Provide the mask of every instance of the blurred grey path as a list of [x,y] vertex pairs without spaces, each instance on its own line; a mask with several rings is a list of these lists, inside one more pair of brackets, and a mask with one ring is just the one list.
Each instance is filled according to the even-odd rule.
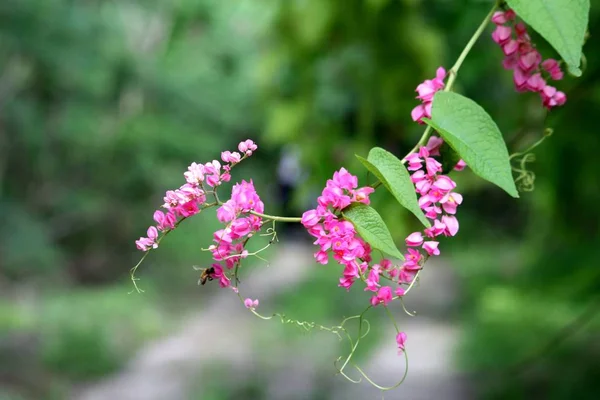
[[[120,373],[84,388],[74,395],[75,400],[188,400],[190,388],[205,369],[213,368],[216,363],[227,366],[230,371],[246,371],[258,364],[255,359],[262,357],[255,348],[256,337],[252,333],[264,332],[264,322],[257,319],[240,306],[238,299],[228,291],[222,291],[202,307],[202,311],[188,317],[177,332],[144,347]],[[385,399],[467,399],[466,385],[462,384],[451,359],[459,337],[458,329],[444,317],[453,308],[457,287],[450,270],[447,266],[430,262],[423,272],[420,286],[411,292],[406,301],[408,308],[419,312],[419,317],[398,316],[398,320],[408,335],[408,348],[410,352],[409,374],[402,388],[385,394]],[[269,356],[276,372],[268,382],[266,390],[268,399],[310,399],[317,382],[324,379],[323,374],[331,373],[329,380],[335,382],[331,398],[336,400],[365,399],[381,399],[381,392],[366,384],[355,385],[335,376],[328,362],[334,358],[334,352],[323,362],[323,356],[309,358],[305,346],[282,346],[283,350]],[[312,248],[301,244],[280,244],[280,249],[271,261],[271,272],[267,281],[256,274],[243,283],[255,293],[260,293],[260,300],[266,300],[282,291],[287,291],[309,278],[310,270],[306,265],[313,265]],[[363,365],[381,384],[393,384],[403,372],[404,364],[398,356],[393,338],[372,353],[371,359]],[[312,335],[308,340],[337,340],[321,335]],[[327,363],[327,369],[315,362]],[[203,345],[210,337],[210,346]],[[327,348],[328,343],[318,348]],[[244,373],[238,376],[243,380]]]

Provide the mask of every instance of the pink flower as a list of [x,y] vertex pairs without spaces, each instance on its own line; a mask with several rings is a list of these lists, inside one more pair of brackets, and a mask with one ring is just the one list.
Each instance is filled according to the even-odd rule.
[[221,153],[221,160],[225,162],[234,164],[240,162],[241,158],[240,154],[236,152],[225,151]]
[[444,142],[442,138],[435,136],[431,136],[428,140],[428,141],[425,147],[429,151],[429,155],[432,156],[440,156],[439,149]]
[[200,212],[197,202],[194,200],[192,200],[180,205],[174,209],[176,213],[183,217],[190,217]]
[[[425,229],[425,233],[427,236],[432,238],[438,236],[442,234],[446,231],[446,225],[438,220],[436,219],[433,226]],[[442,221],[443,221],[444,216],[443,218],[442,216]]]
[[412,232],[405,240],[407,246],[411,246],[413,247],[420,246],[423,242],[423,238],[421,232]]
[[498,25],[493,33],[492,32],[492,37],[495,42],[501,45],[510,39],[512,31],[510,27],[506,27],[501,25]]
[[393,297],[392,292],[392,288],[388,286],[384,286],[379,289],[376,296],[371,297],[371,303],[374,307],[375,306],[382,303],[386,306],[392,301]]
[[399,352],[400,355],[405,349],[405,345],[407,338],[407,337],[406,333],[402,332],[399,332],[396,337],[396,342],[398,346]]
[[542,78],[540,73],[537,73],[533,75],[527,80],[527,87],[528,85],[530,91],[539,91],[543,90],[546,85],[546,81]]
[[515,14],[513,10],[510,9],[504,12],[499,11],[494,13],[492,17],[492,22],[497,25],[503,24],[514,19],[516,15]]
[[444,211],[449,214],[455,214],[456,212],[457,206],[461,204],[463,200],[463,196],[458,193],[447,193],[440,201],[440,202]]
[[316,225],[320,222],[320,218],[317,213],[317,210],[312,209],[314,210],[309,210],[303,213],[301,223],[302,223],[304,227],[308,228],[312,227]]
[[255,143],[251,140],[249,139],[247,140],[239,143],[238,148],[239,151],[244,154],[248,156],[251,156],[254,151],[256,151],[257,147]]
[[254,309],[258,307],[259,305],[259,300],[257,299],[253,300],[249,298],[246,298],[244,301],[244,305],[249,309]]
[[328,255],[326,251],[319,250],[314,256],[318,263],[323,264],[323,265],[328,263]]
[[354,190],[354,196],[352,200],[354,202],[359,202],[364,204],[369,205],[370,203],[369,195],[375,191],[375,189],[369,186],[367,186]]
[[236,216],[236,203],[231,199],[227,201],[221,206],[217,210],[217,217],[220,222],[224,223],[232,221]]
[[513,72],[513,79],[515,86],[516,87],[518,91],[523,91],[527,90],[527,86],[526,85],[527,81],[529,78],[529,76],[519,68],[515,68]]
[[235,202],[237,209],[243,212],[247,212],[251,210],[255,211],[259,213],[264,213],[264,205],[257,194],[252,181],[248,182],[242,180],[241,183],[236,184],[232,189],[231,199]]
[[408,165],[407,169],[410,171],[416,171],[421,169],[423,161],[419,156],[419,154],[415,153],[410,153],[406,158],[407,163],[408,161]]
[[411,117],[414,121],[419,123],[420,124],[425,124],[422,120],[423,117],[427,117],[425,110],[425,108],[423,104],[416,106],[411,112]]
[[188,171],[183,174],[185,178],[188,183],[197,185],[204,181],[204,167],[202,164],[198,164],[194,162],[188,167]]
[[518,60],[519,65],[525,73],[526,72],[530,71],[535,68],[540,64],[541,60],[541,55],[537,50],[533,50],[529,52],[521,55]]
[[441,163],[430,157],[427,157],[425,161],[427,173],[430,177],[442,171],[442,167]]
[[502,49],[505,55],[506,56],[510,56],[516,53],[519,47],[519,45],[517,41],[512,39],[510,39],[502,45]]
[[176,216],[170,211],[166,213],[166,214],[159,210],[154,213],[153,219],[157,222],[157,228],[162,231],[169,229],[174,229],[176,221]]
[[405,294],[405,289],[403,287],[399,286],[395,291],[396,296],[401,297],[403,297]]
[[451,236],[455,236],[459,229],[459,224],[457,218],[454,216],[448,216],[446,215],[442,217],[442,222],[445,227],[444,232],[446,235]]
[[423,248],[430,256],[434,255],[436,256],[440,254],[440,252],[438,248],[439,242],[435,241],[427,241],[423,243]]
[[144,237],[140,237],[135,243],[136,243],[137,250],[138,249],[142,251],[147,251],[151,248],[156,248],[157,246],[152,239]]
[[158,231],[156,227],[152,226],[150,226],[147,230],[148,239],[149,238],[153,240],[153,241],[157,239],[158,235]]
[[434,188],[445,194],[457,187],[456,184],[452,179],[445,175],[439,175],[436,179],[432,186]]
[[358,181],[357,177],[349,173],[346,169],[342,167],[339,171],[334,172],[333,178],[332,182],[334,183],[336,187],[350,191],[354,189],[358,186]]
[[454,168],[455,171],[460,171],[464,170],[467,165],[465,161],[461,159],[458,162]]
[[561,80],[563,77],[563,72],[562,72],[559,64],[556,60],[552,59],[548,59],[544,61],[543,61],[541,65],[543,69],[550,73],[552,79],[555,80]]
[[445,87],[444,80],[446,76],[446,72],[443,67],[439,67],[436,72],[436,77],[431,80],[426,80],[417,86],[416,91],[420,94],[416,97],[424,103],[416,107],[411,112],[411,116],[414,121],[423,124],[422,118],[424,117],[431,118],[432,101],[435,93]]
[[366,288],[363,290],[367,291],[367,290],[375,292],[378,290],[379,284],[379,275],[380,273],[378,268],[373,268],[369,273],[369,275],[366,281]]

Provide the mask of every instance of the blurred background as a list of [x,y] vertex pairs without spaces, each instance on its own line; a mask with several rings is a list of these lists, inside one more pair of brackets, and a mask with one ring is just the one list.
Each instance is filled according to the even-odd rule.
[[[354,385],[338,376],[332,362],[348,348],[331,334],[253,318],[229,291],[220,291],[215,283],[199,287],[193,265],[208,265],[205,248],[218,225],[212,215],[201,215],[184,224],[151,254],[138,273],[144,294],[133,293],[128,271],[140,258],[133,241],[143,235],[165,191],[183,184],[183,172],[192,161],[207,162],[247,137],[256,140],[260,150],[234,173],[233,180],[253,178],[270,214],[298,215],[310,206],[333,171],[344,165],[366,182],[366,174],[353,157],[377,145],[403,156],[420,136],[423,128],[410,120],[417,83],[434,76],[437,66],[450,67],[491,5],[492,0],[234,0],[3,0],[0,4],[0,399],[381,399],[381,392],[364,383]],[[421,282],[406,301],[415,318],[396,310],[398,323],[408,333],[409,375],[403,387],[385,394],[385,399],[600,399],[600,302],[600,210],[600,143],[595,114],[600,108],[600,50],[595,33],[600,29],[600,3],[592,1],[586,68],[582,79],[568,77],[557,85],[569,96],[566,105],[547,115],[537,95],[514,93],[511,74],[501,68],[502,53],[486,31],[463,65],[455,89],[479,102],[496,120],[513,152],[527,148],[550,126],[555,133],[535,151],[535,189],[515,200],[466,171],[454,176],[466,200],[459,211],[461,234],[442,243],[443,255],[424,270]],[[282,311],[291,317],[331,325],[362,311],[369,296],[336,288],[339,268],[314,264],[308,234],[280,225],[280,241],[264,254],[270,264],[255,259],[242,274],[244,294],[261,299],[262,312]],[[404,372],[404,362],[396,355],[393,328],[384,314],[373,313],[369,316],[374,328],[358,352],[359,361],[379,384],[394,384]],[[416,220],[401,209],[388,194],[378,190],[373,201],[399,241],[416,227]],[[557,56],[541,38],[535,38],[544,57]]]

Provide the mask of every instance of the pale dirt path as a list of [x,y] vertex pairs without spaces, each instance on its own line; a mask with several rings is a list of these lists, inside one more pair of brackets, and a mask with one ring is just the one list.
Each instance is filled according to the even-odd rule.
[[[208,304],[204,304],[201,311],[186,318],[178,332],[147,345],[134,357],[124,370],[116,375],[92,385],[74,396],[78,400],[172,400],[187,399],[186,392],[190,385],[201,373],[202,368],[208,366],[213,359],[239,368],[250,363],[253,358],[251,336],[239,333],[246,331],[251,320],[257,320],[244,309],[235,295],[229,291],[221,291]],[[270,270],[269,279],[261,279],[259,274],[254,274],[245,280],[244,285],[252,288],[252,293],[261,293],[260,300],[265,300],[281,291],[286,291],[309,276],[309,270],[305,267],[313,265],[312,255],[305,246],[290,243],[279,245],[279,250],[270,263]],[[202,345],[206,339],[211,339],[210,346]]]
[[[325,398],[336,400],[381,399],[381,392],[364,383],[356,385],[334,376],[335,371],[330,364],[337,354],[337,340],[332,335],[313,333],[298,344],[276,343],[281,337],[264,329],[280,329],[280,324],[271,325],[250,315],[230,292],[224,291],[215,296],[209,304],[203,304],[202,311],[188,317],[176,333],[146,345],[120,373],[87,387],[73,397],[76,400],[190,400],[189,388],[216,363],[234,372],[238,386],[252,378],[251,370],[256,367],[263,368],[267,371],[266,399],[291,400],[312,399],[313,393],[324,380],[333,394]],[[426,400],[430,399],[465,400],[471,397],[451,361],[459,339],[459,329],[443,316],[453,308],[456,297],[457,285],[449,266],[430,261],[421,275],[421,284],[410,293],[406,302],[409,309],[418,311],[418,317],[409,317],[400,311],[397,316],[398,321],[409,337],[407,345],[410,353],[409,376],[402,387],[385,395],[385,399]],[[309,278],[312,264],[312,247],[288,242],[280,245],[279,250],[271,261],[269,280],[261,279],[258,273],[246,279],[243,286],[252,288],[252,293],[259,293],[262,300],[290,289]],[[393,339],[395,335],[390,331],[389,340],[382,344],[363,365],[378,382],[392,385],[403,372],[403,361],[397,355]],[[264,342],[258,347],[256,336],[260,331]],[[203,346],[204,338],[213,338],[210,346]],[[283,329],[295,329],[288,326]],[[193,399],[202,399],[196,395]]]

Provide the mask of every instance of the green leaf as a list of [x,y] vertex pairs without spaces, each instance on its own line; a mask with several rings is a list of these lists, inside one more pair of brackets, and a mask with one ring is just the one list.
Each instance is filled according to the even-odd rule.
[[367,159],[357,155],[358,160],[372,173],[376,176],[401,205],[411,212],[427,227],[431,226],[429,222],[421,210],[418,203],[415,188],[411,180],[408,172],[400,160],[391,153],[381,148],[376,147],[371,149]]
[[442,170],[442,174],[447,174],[451,172],[461,158],[448,144],[446,141],[441,146],[439,150],[441,157]]
[[439,132],[445,140],[460,156],[474,173],[505,190],[509,194],[515,198],[519,197],[512,175],[508,152],[501,133],[495,123],[482,107],[468,98],[452,92],[437,92],[434,97],[431,120],[423,119],[426,123]]
[[551,44],[566,62],[571,73],[576,76],[581,76],[580,64],[584,37],[588,23],[590,4],[590,0],[506,0],[509,6],[528,24]]
[[363,204],[357,203],[343,211],[344,218],[352,223],[360,236],[375,249],[378,249],[391,256],[403,260],[404,258],[395,245],[388,229],[385,223],[375,209],[369,206]]

